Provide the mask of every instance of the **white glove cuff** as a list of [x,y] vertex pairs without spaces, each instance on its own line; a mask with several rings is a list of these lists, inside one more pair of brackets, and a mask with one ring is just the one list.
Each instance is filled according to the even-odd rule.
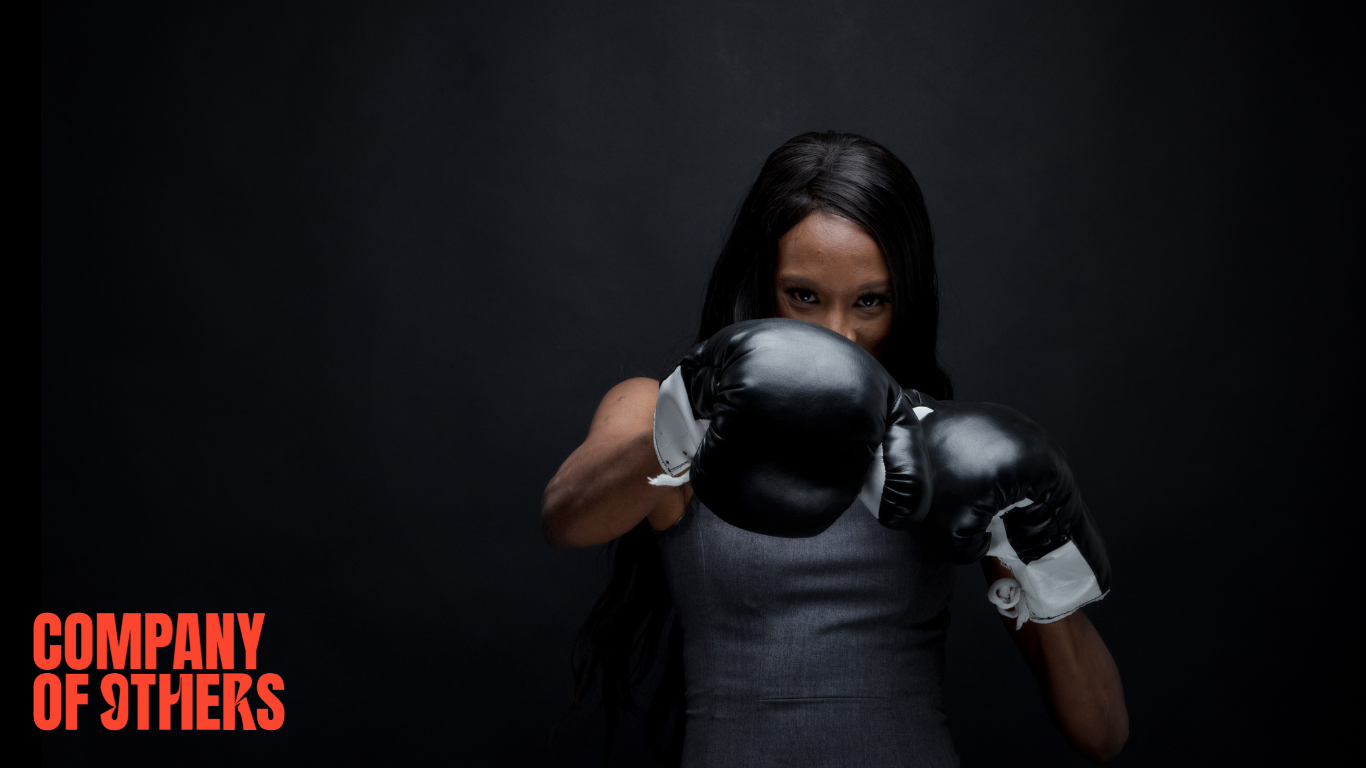
[[692,460],[710,421],[694,419],[689,397],[682,378],[681,368],[676,368],[674,372],[661,383],[654,414],[653,438],[656,455],[664,474],[649,479],[649,484],[657,486],[679,486],[689,481]]
[[[1028,564],[1024,563],[1007,539],[1002,516],[1014,508],[1032,504],[1032,500],[1026,499],[999,511],[988,527],[992,543],[986,555],[997,557],[1011,572],[1022,593],[1017,608],[1035,623],[1050,623],[1064,618],[1084,606],[1104,598],[1095,574],[1074,543],[1070,541]],[[1021,618],[1016,627],[1024,625]]]

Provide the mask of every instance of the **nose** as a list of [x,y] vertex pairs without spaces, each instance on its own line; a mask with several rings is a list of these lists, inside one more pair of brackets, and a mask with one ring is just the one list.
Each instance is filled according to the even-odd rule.
[[850,340],[857,343],[855,328],[851,318],[846,313],[841,312],[833,314],[829,319],[829,323],[825,326],[832,330]]

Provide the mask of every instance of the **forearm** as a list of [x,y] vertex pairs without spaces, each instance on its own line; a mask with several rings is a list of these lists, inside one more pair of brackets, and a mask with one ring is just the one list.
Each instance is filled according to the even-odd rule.
[[[1118,669],[1102,638],[1081,609],[1066,618],[1046,624],[1027,622],[1016,632],[1014,619],[1003,617],[1003,623],[1033,672],[1052,719],[1071,745],[1084,756],[1097,762],[1107,762],[1117,756],[1128,737],[1128,718]],[[998,578],[1009,577],[1010,573],[993,558],[984,560],[984,570],[989,583]]]
[[654,452],[651,432],[645,431],[631,437],[585,443],[566,460],[547,487],[543,496],[542,519],[543,535],[552,546],[588,546],[609,541],[629,531],[643,519],[670,493],[680,493],[677,488],[650,486],[646,479],[662,472]]

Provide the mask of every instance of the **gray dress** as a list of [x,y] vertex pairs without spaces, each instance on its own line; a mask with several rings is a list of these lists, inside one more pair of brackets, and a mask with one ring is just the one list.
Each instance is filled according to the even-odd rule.
[[682,628],[686,707],[685,768],[841,766],[958,766],[942,706],[943,650],[955,569],[909,533],[888,530],[857,500],[825,533],[806,539],[777,538],[750,533],[721,521],[695,497],[676,526],[657,534],[669,584]]

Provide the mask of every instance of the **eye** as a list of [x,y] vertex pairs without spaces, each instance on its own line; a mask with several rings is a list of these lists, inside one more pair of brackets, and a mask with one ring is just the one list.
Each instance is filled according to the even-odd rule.
[[890,297],[884,294],[866,294],[856,299],[856,307],[866,309],[874,308],[880,306],[890,303]]
[[817,300],[814,292],[806,289],[796,288],[788,289],[787,293],[795,300],[800,303],[809,304],[816,303]]

